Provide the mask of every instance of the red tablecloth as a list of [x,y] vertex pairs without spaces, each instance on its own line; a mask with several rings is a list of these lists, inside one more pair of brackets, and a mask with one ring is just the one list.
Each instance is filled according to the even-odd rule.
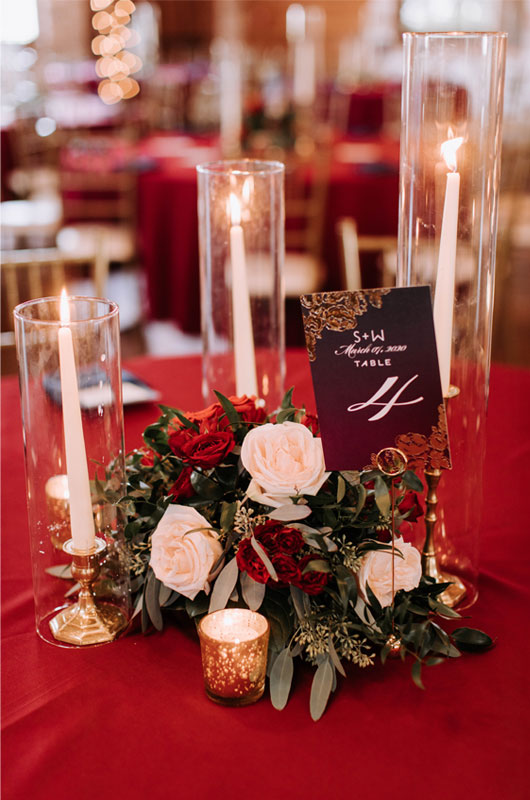
[[[3,781],[6,800],[151,798],[253,798],[257,800],[360,797],[380,798],[518,800],[526,797],[529,721],[527,610],[530,602],[528,574],[529,543],[525,507],[530,475],[530,425],[528,411],[530,372],[493,367],[485,482],[480,599],[472,610],[472,623],[499,638],[496,648],[481,656],[466,656],[426,671],[426,692],[416,689],[409,677],[410,664],[394,663],[365,670],[350,667],[322,720],[312,723],[308,709],[311,671],[298,670],[294,692],[284,712],[274,711],[267,698],[242,710],[216,706],[204,695],[198,642],[190,625],[176,620],[159,635],[131,635],[101,648],[71,651],[45,644],[35,635],[25,500],[22,442],[17,380],[2,381],[3,642]],[[142,359],[130,364],[136,373],[161,389],[164,402],[191,408],[200,407],[200,367],[198,358],[168,360]],[[295,396],[312,404],[306,356],[299,353],[288,353],[288,381],[298,384]],[[127,409],[125,418],[127,447],[139,445],[141,429],[158,414],[155,405]]]
[[[149,303],[152,317],[160,319],[172,319],[186,332],[198,332],[200,328],[199,303],[199,275],[196,173],[183,148],[178,156],[170,158],[171,138],[178,145],[178,137],[165,137],[165,158],[150,153],[160,164],[156,171],[147,171],[139,176],[138,228],[142,263],[146,273]],[[343,216],[353,217],[357,222],[359,233],[369,235],[397,235],[398,213],[398,191],[399,142],[381,137],[370,137],[338,143],[331,168],[326,210],[325,232],[322,257],[327,269],[326,289],[341,289],[339,257],[335,223]],[[213,149],[210,160],[216,157]]]

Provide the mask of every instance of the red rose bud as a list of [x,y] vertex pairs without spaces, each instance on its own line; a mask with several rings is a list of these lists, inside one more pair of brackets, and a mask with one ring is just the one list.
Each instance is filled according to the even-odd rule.
[[190,477],[192,472],[192,468],[184,467],[179,476],[170,489],[169,489],[168,494],[173,498],[173,502],[183,499],[187,499],[193,496],[194,490],[191,484]]
[[254,532],[255,536],[265,548],[269,554],[273,552],[280,552],[292,555],[299,553],[304,545],[304,540],[302,534],[296,529],[288,527],[284,527],[280,522],[271,520],[263,524],[256,526]]
[[314,436],[317,436],[319,433],[319,425],[318,418],[316,415],[309,413],[310,414],[305,413],[300,422],[309,429]]
[[236,556],[237,563],[239,570],[245,572],[258,583],[266,584],[270,577],[267,568],[256,551],[252,546],[250,538],[241,540]]
[[232,396],[228,398],[244,422],[259,423],[263,422],[266,417],[266,412],[264,407],[256,405],[257,400],[255,396],[249,397],[245,395],[240,397]]
[[195,467],[206,469],[212,468],[220,464],[235,446],[235,439],[230,431],[220,431],[215,433],[207,433],[197,435],[180,445],[181,458],[187,463]]
[[424,510],[420,502],[417,494],[413,491],[407,491],[399,504],[399,511],[401,515],[407,515],[406,518],[408,522],[414,522],[421,516],[424,514]]
[[[295,559],[290,555],[283,553],[278,553],[272,557],[272,563],[277,573],[279,580],[284,584],[293,584],[298,585],[301,578],[301,575],[299,565]],[[269,585],[278,587],[278,583],[270,579]]]
[[312,554],[301,557],[298,563],[298,567],[300,571],[300,579],[295,585],[304,591],[307,595],[316,595],[322,592],[329,580],[329,573],[319,572],[321,571],[311,570],[303,574],[306,566],[313,560],[320,560],[319,557]]
[[197,432],[192,429],[181,427],[182,428],[175,429],[170,432],[168,439],[168,444],[171,450],[177,457],[182,458],[182,449],[183,445],[194,437],[198,435]]
[[155,455],[154,451],[150,450],[145,450],[141,451],[143,454],[140,460],[140,465],[148,467],[154,467],[154,459]]

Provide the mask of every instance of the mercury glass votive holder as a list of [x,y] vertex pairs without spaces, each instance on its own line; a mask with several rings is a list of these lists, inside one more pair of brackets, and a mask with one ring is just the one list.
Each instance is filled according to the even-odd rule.
[[256,702],[263,694],[265,685],[269,631],[269,623],[263,615],[246,609],[224,609],[204,616],[198,625],[206,694],[213,701],[224,705],[243,706]]
[[[48,642],[61,647],[71,646],[52,635],[49,622],[61,611],[78,602],[80,586],[72,571],[72,556],[63,546],[72,538],[71,509],[77,498],[71,496],[66,459],[59,347],[60,300],[57,296],[29,301],[17,306],[14,312],[25,453],[27,502],[37,634]],[[124,538],[123,515],[116,501],[126,493],[119,323],[118,307],[108,300],[84,297],[69,297],[70,320],[67,324],[71,332],[95,537],[104,543],[98,565],[98,576],[92,586],[95,602],[103,608],[117,608],[126,623],[131,613],[128,554]]]

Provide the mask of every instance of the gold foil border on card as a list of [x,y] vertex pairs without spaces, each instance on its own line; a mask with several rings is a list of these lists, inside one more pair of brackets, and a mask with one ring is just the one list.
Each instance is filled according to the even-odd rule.
[[[452,469],[449,447],[447,422],[444,404],[439,404],[438,409],[438,424],[432,426],[430,435],[409,432],[395,437],[395,446],[407,456],[408,469]],[[371,462],[368,469],[377,469],[377,456],[374,452],[371,457]]]
[[383,303],[383,296],[389,294],[390,288],[351,291],[328,292],[321,292],[300,296],[303,316],[306,345],[310,361],[314,361],[316,357],[316,344],[325,329],[338,332],[355,329],[357,325],[357,317],[362,316],[370,306],[374,308],[381,308]]

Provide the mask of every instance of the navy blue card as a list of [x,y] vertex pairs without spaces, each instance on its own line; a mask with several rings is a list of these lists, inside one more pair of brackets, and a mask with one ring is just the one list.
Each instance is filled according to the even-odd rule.
[[301,301],[307,349],[309,357],[327,470],[347,470],[375,466],[377,452],[389,447],[397,447],[406,455],[409,467],[451,468],[444,403],[442,394],[429,286],[364,290],[354,292],[324,292],[301,296]]

